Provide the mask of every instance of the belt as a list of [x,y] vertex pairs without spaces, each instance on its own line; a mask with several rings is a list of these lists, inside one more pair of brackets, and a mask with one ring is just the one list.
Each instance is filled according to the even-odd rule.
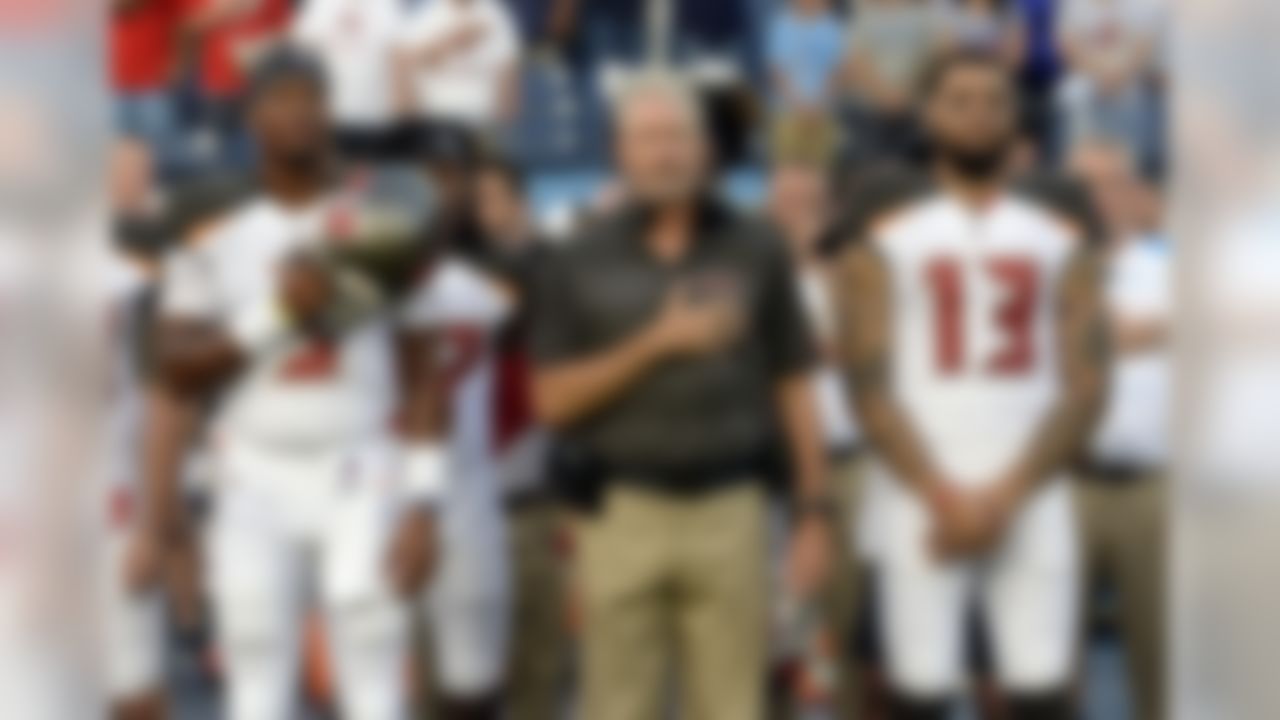
[[544,506],[553,503],[555,498],[552,492],[546,487],[525,489],[509,493],[505,499],[505,506],[508,511],[517,511]]
[[606,482],[620,482],[631,485],[637,485],[678,495],[700,495],[728,488],[747,482],[767,482],[778,479],[785,479],[787,469],[784,460],[770,449],[738,455],[711,458],[686,464],[668,466],[604,462]]
[[1161,469],[1159,465],[1143,462],[1101,459],[1088,459],[1080,463],[1077,470],[1082,477],[1088,480],[1113,483],[1127,483],[1137,481],[1156,473]]

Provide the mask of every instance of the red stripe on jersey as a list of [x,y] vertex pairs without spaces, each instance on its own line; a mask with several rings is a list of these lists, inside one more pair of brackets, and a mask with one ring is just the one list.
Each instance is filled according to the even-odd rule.
[[496,380],[493,398],[494,441],[498,452],[506,450],[533,425],[533,413],[531,393],[531,366],[526,352],[518,347],[500,352],[496,365]]

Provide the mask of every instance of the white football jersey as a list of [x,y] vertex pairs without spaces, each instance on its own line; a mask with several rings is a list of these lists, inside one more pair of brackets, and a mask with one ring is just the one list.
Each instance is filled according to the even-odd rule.
[[495,466],[493,385],[496,337],[511,312],[510,301],[481,271],[462,261],[447,259],[432,271],[403,307],[403,326],[431,330],[440,333],[445,343],[441,346],[452,387],[449,451],[452,469],[465,478],[450,486],[460,490],[496,494]]
[[[814,373],[813,386],[816,403],[828,450],[846,450],[856,446],[860,440],[860,433],[848,403],[849,394],[844,380],[837,369],[830,361],[825,360]],[[825,356],[830,357],[828,349],[834,345],[836,333],[836,321],[828,286],[822,273],[806,270],[799,276],[799,286],[803,304]]]
[[[1164,346],[1142,352],[1118,354],[1112,366],[1107,404],[1092,438],[1091,456],[1096,459],[1161,467],[1169,461],[1173,380],[1172,356]],[[1173,312],[1172,251],[1154,237],[1131,238],[1108,259],[1106,291],[1110,314],[1122,321],[1152,321],[1168,323]]]
[[979,213],[944,193],[923,196],[873,226],[869,239],[886,262],[891,279],[892,365],[889,369],[893,391],[928,452],[944,473],[964,484],[984,483],[1009,469],[1032,440],[1060,393],[1056,331],[1060,280],[1084,238],[1078,228],[1032,198],[1008,193]]
[[[229,435],[260,443],[287,447],[339,445],[386,433],[392,416],[395,384],[392,323],[373,318],[332,342],[297,338],[268,353],[260,354],[233,380],[220,399],[213,423],[214,436]],[[164,317],[225,321],[276,292],[280,264],[293,250],[320,241],[329,205],[324,199],[299,208],[287,207],[261,196],[242,205],[196,243],[174,254],[166,263],[161,296],[161,312]]]

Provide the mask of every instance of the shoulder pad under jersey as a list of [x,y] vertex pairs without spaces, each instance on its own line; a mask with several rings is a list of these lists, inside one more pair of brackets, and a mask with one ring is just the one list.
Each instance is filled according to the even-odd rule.
[[1047,210],[1080,232],[1084,240],[1090,244],[1099,244],[1105,240],[1105,226],[1087,187],[1076,178],[1059,173],[1040,172],[1023,176],[1014,182],[1014,192]]
[[898,164],[888,164],[865,169],[850,177],[842,194],[837,200],[837,214],[822,243],[824,253],[835,254],[850,244],[865,240],[870,227],[887,215],[930,194],[933,185],[927,175],[911,167]]

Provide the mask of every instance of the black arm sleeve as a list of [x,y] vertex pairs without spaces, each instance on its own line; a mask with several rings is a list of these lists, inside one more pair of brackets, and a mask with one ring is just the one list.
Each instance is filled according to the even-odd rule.
[[1095,245],[1105,242],[1107,229],[1090,192],[1084,184],[1069,176],[1051,173],[1038,173],[1019,179],[1015,189],[1029,199],[1049,209],[1072,224],[1081,227],[1087,242]]

